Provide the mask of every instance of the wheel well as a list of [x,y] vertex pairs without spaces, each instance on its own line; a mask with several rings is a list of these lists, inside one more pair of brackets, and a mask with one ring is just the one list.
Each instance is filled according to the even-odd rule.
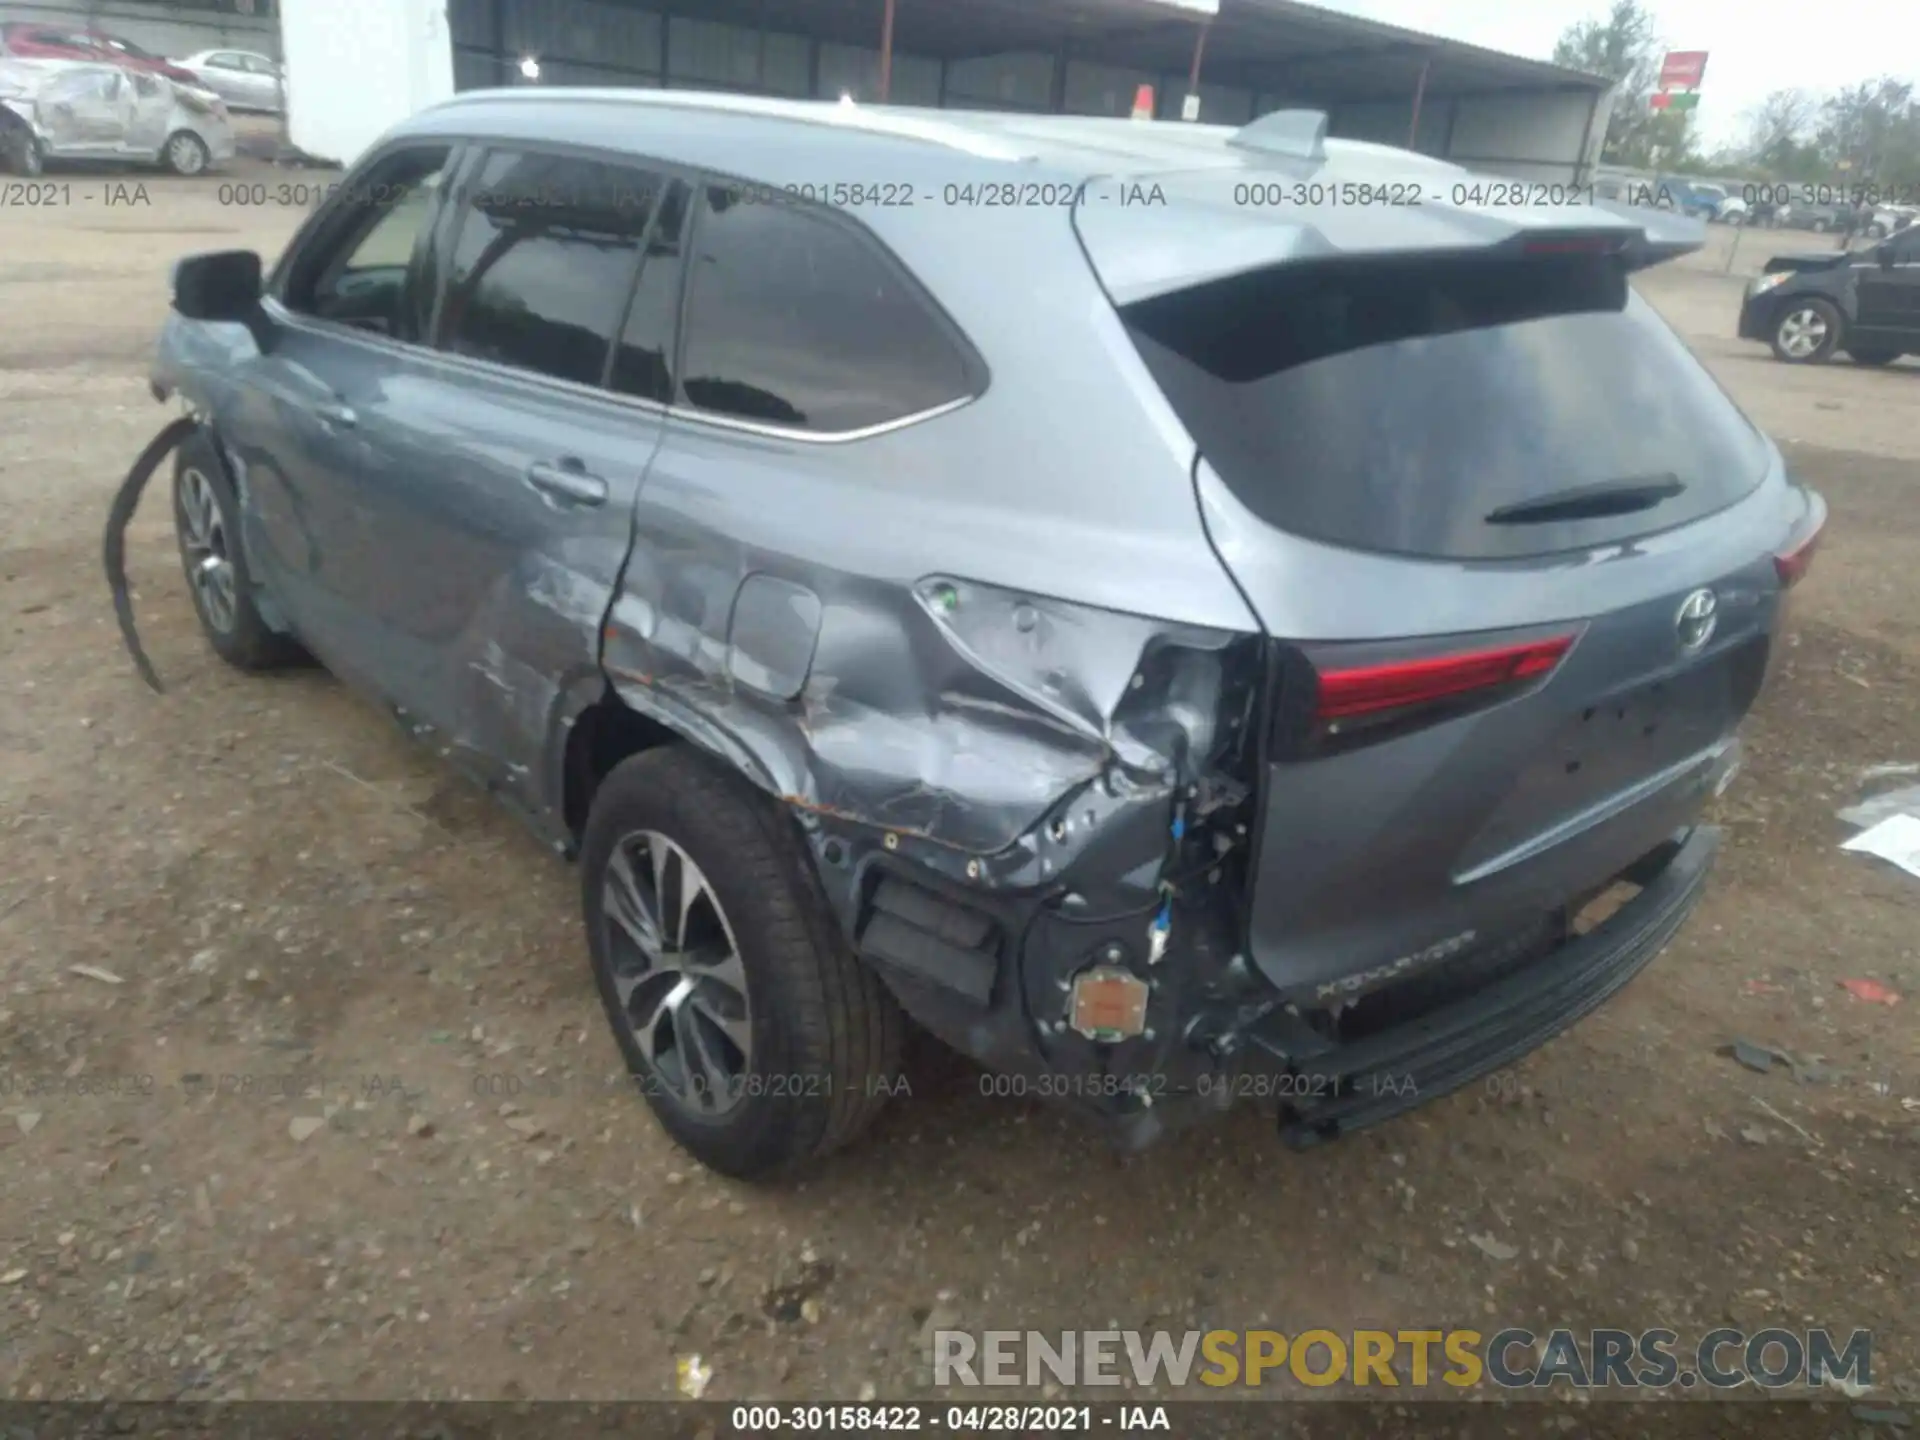
[[595,793],[606,776],[621,762],[640,752],[675,742],[678,737],[665,726],[633,710],[609,689],[600,699],[580,713],[568,735],[564,764],[564,818],[567,829],[576,844],[582,837]]

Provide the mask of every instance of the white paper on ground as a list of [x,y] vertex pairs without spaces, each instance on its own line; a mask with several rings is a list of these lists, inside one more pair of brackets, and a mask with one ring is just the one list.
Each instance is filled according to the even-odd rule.
[[1887,817],[1842,845],[1841,849],[1871,854],[1887,860],[1920,879],[1920,817],[1906,812]]

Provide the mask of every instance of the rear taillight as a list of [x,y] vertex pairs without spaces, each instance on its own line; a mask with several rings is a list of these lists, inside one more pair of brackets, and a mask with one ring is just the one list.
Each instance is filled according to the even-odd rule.
[[1470,697],[1478,699],[1520,683],[1539,679],[1556,668],[1574,640],[1572,635],[1535,642],[1421,659],[1320,672],[1314,718],[1330,729],[1348,720],[1400,714]]
[[1431,650],[1447,641],[1425,641],[1429,654],[1380,661],[1378,647],[1369,646],[1368,664],[1343,663],[1339,647],[1302,647],[1284,642],[1276,643],[1269,695],[1268,758],[1276,762],[1304,761],[1377,743],[1494,705],[1539,685],[1554,672],[1578,638],[1576,632],[1501,645],[1451,649],[1435,655]]
[[1774,564],[1782,589],[1790,588],[1803,578],[1810,567],[1815,551],[1824,532],[1824,516],[1811,532],[1797,540],[1788,550],[1775,555]]

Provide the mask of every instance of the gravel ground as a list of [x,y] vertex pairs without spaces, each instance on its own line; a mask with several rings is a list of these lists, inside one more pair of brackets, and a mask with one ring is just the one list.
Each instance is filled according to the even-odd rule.
[[[1125,1160],[1067,1116],[981,1093],[976,1071],[929,1052],[868,1142],[804,1184],[762,1191],[720,1181],[684,1161],[619,1081],[586,966],[572,871],[323,673],[254,680],[224,669],[200,643],[156,489],[131,542],[144,632],[170,693],[149,695],[121,652],[98,570],[99,524],[123,466],[165,418],[142,385],[171,259],[195,248],[281,246],[299,208],[224,203],[218,182],[144,181],[144,204],[78,175],[65,199],[0,219],[0,1096],[0,1394],[22,1397],[672,1397],[677,1356],[702,1355],[718,1398],[924,1395],[922,1328],[1554,1326],[1870,1328],[1879,1396],[1920,1399],[1916,1175],[1920,1175],[1920,880],[1835,848],[1867,767],[1920,760],[1920,368],[1793,370],[1730,338],[1741,270],[1793,236],[1747,236],[1732,276],[1712,253],[1648,278],[1644,288],[1832,504],[1835,517],[1750,733],[1749,767],[1718,809],[1731,841],[1703,906],[1662,960],[1604,1010],[1497,1080],[1320,1153],[1289,1155],[1256,1109]],[[1759,1075],[1718,1052],[1739,1036],[1808,1062]],[[1840,985],[1875,978],[1908,1003],[1867,1004]]]

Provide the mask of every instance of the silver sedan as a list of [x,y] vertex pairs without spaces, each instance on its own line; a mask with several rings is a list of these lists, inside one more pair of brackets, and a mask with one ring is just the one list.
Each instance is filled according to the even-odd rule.
[[203,84],[236,109],[280,113],[284,107],[284,77],[281,67],[269,57],[253,52],[234,50],[210,50],[173,62],[197,76]]

